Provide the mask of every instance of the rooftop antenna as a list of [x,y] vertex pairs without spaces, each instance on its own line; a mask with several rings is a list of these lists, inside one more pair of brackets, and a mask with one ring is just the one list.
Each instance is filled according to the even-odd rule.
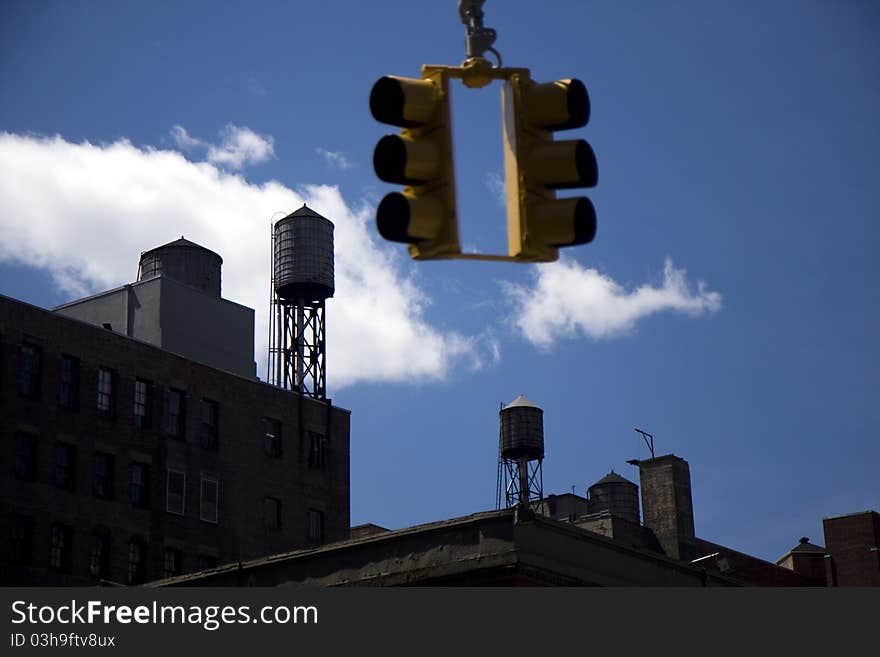
[[641,435],[649,449],[651,455],[651,459],[655,458],[654,446],[653,441],[653,435],[642,430],[638,428],[633,429]]

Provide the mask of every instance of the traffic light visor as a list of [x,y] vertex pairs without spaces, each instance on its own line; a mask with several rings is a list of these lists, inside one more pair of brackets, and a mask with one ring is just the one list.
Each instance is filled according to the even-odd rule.
[[546,245],[559,247],[589,243],[595,238],[597,224],[596,211],[591,201],[585,197],[576,197],[542,201],[535,204],[532,213],[533,220],[530,224],[530,240],[537,238]]
[[442,204],[432,197],[418,198],[396,192],[384,196],[377,209],[377,227],[381,236],[387,240],[408,243],[418,243],[424,240],[436,239],[444,228],[444,213]]
[[414,127],[430,121],[436,112],[438,104],[438,91],[434,82],[426,80],[388,76],[384,76],[375,83],[370,94],[370,107],[373,117],[379,122],[402,127]]
[[585,85],[579,79],[570,79],[532,85],[527,91],[527,112],[530,119],[536,126],[549,131],[565,130],[582,127],[590,120],[590,101]]
[[554,190],[596,186],[598,179],[598,168],[594,152],[585,140],[556,141],[538,142],[529,153],[529,175],[534,176],[534,182],[542,184],[548,189]]
[[377,175],[382,181],[408,185],[422,184],[439,175],[439,154],[435,142],[429,138],[415,139],[408,136],[394,135],[386,135],[378,142],[374,151],[373,164]]

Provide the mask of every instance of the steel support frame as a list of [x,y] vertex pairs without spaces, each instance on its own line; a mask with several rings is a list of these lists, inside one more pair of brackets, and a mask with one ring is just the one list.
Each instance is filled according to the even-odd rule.
[[310,301],[302,299],[292,302],[280,298],[273,294],[272,304],[268,370],[270,383],[279,387],[299,392],[304,395],[318,399],[326,399],[326,361],[325,304],[324,300]]
[[518,460],[499,458],[496,503],[497,509],[521,506],[529,507],[533,504],[539,504],[543,499],[543,486],[542,459],[530,461],[523,459]]

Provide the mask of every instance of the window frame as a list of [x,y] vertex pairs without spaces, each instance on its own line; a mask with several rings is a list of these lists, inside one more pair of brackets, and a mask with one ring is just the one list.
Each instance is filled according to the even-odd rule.
[[100,417],[113,418],[115,414],[115,396],[116,378],[115,371],[109,367],[99,366],[97,372],[97,390],[96,407],[97,413]]
[[[55,443],[54,458],[54,483],[56,488],[68,491],[74,491],[76,486],[76,477],[77,453],[76,446],[69,443],[59,441]],[[66,455],[64,458],[64,463],[59,462],[59,458],[62,454]]]
[[19,347],[18,390],[21,397],[35,400],[40,398],[42,378],[42,348],[33,342],[25,340]]
[[13,564],[26,566],[31,564],[33,559],[33,535],[34,523],[32,517],[18,513],[11,513],[8,517],[8,529],[9,541],[8,558],[9,562]]
[[72,542],[73,532],[71,526],[60,523],[53,523],[50,532],[50,541],[49,564],[50,569],[57,572],[66,573],[70,573],[72,564]]
[[306,536],[308,541],[313,544],[323,544],[325,541],[325,517],[324,512],[318,509],[310,508],[307,512],[307,519]]
[[[219,479],[212,475],[202,474],[200,478],[200,495],[199,516],[201,521],[207,522],[213,524],[219,524],[219,506],[220,490]],[[214,485],[215,492],[214,495],[214,514],[213,519],[205,514],[206,507],[205,486],[206,483]]]
[[[91,577],[98,579],[105,579],[109,578],[110,572],[110,562],[112,551],[112,539],[111,534],[108,530],[101,528],[96,528],[91,533],[89,539],[89,573]],[[96,556],[96,546],[100,551]]]
[[[95,452],[93,464],[93,471],[92,488],[93,496],[98,499],[112,500],[114,496],[114,490],[115,458],[113,454],[102,452]],[[99,472],[98,465],[99,461],[104,463],[104,473]],[[99,481],[103,485],[104,491],[99,485]]]
[[[152,425],[152,382],[146,379],[139,377],[135,379],[133,389],[133,397],[132,420],[135,426],[142,429],[150,429]],[[142,399],[139,399],[139,389],[142,385]],[[140,408],[141,412],[137,412]]]
[[[172,387],[168,387],[166,393],[166,401],[164,430],[167,435],[179,440],[184,440],[186,433],[186,394],[183,390]],[[172,413],[173,404],[172,399],[176,400],[176,413]]]
[[[137,461],[131,461],[129,469],[129,500],[134,508],[150,509],[150,465]],[[135,482],[134,472],[140,472],[141,481]],[[136,490],[140,492],[136,497],[135,493]]]
[[[25,431],[15,431],[15,448],[13,464],[13,473],[16,479],[23,481],[36,481],[37,469],[38,436]],[[24,455],[20,448],[23,444],[25,446]]]
[[197,572],[200,571],[210,570],[218,567],[219,563],[219,560],[216,556],[200,553],[197,558]]
[[[272,531],[280,531],[282,527],[282,503],[280,499],[273,496],[266,495],[263,499],[263,524],[265,529]],[[272,522],[267,522],[270,517],[270,507],[274,507],[272,515]]]
[[[166,471],[166,512],[176,515],[185,516],[186,508],[186,471],[168,467]],[[179,511],[172,508],[172,493],[171,491],[172,475],[179,475],[181,478],[179,499],[180,497]]]
[[[147,545],[141,538],[133,537],[128,541],[127,562],[126,575],[128,584],[139,584],[146,581],[147,565]],[[137,555],[137,560],[133,560],[133,555]]]
[[261,418],[261,423],[263,439],[263,449],[265,455],[271,458],[282,458],[282,424],[280,420],[268,416]]
[[327,462],[327,440],[325,435],[315,431],[308,431],[309,442],[308,463],[309,468],[316,470],[325,470]]
[[[163,552],[163,571],[162,578],[165,579],[183,574],[183,552],[179,549],[168,546],[165,546]],[[171,557],[173,562],[171,570],[169,570],[169,557]]]
[[58,401],[59,407],[74,411],[79,409],[80,375],[80,363],[79,359],[68,354],[62,353],[59,358],[59,378]]
[[208,398],[202,398],[200,405],[200,426],[199,437],[202,448],[214,451],[218,450],[219,446],[219,403],[215,400]]

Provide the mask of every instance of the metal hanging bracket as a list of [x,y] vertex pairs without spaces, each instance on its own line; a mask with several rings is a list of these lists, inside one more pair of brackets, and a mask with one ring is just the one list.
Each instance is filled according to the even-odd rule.
[[[497,67],[502,67],[501,55],[492,46],[498,36],[496,30],[483,26],[484,14],[481,7],[486,0],[459,0],[458,5],[459,14],[461,21],[466,27],[466,33],[465,40],[467,59],[463,65],[473,60],[480,60],[491,68],[491,64],[483,57],[485,52],[490,52],[497,58]],[[465,85],[468,79],[464,79]]]

